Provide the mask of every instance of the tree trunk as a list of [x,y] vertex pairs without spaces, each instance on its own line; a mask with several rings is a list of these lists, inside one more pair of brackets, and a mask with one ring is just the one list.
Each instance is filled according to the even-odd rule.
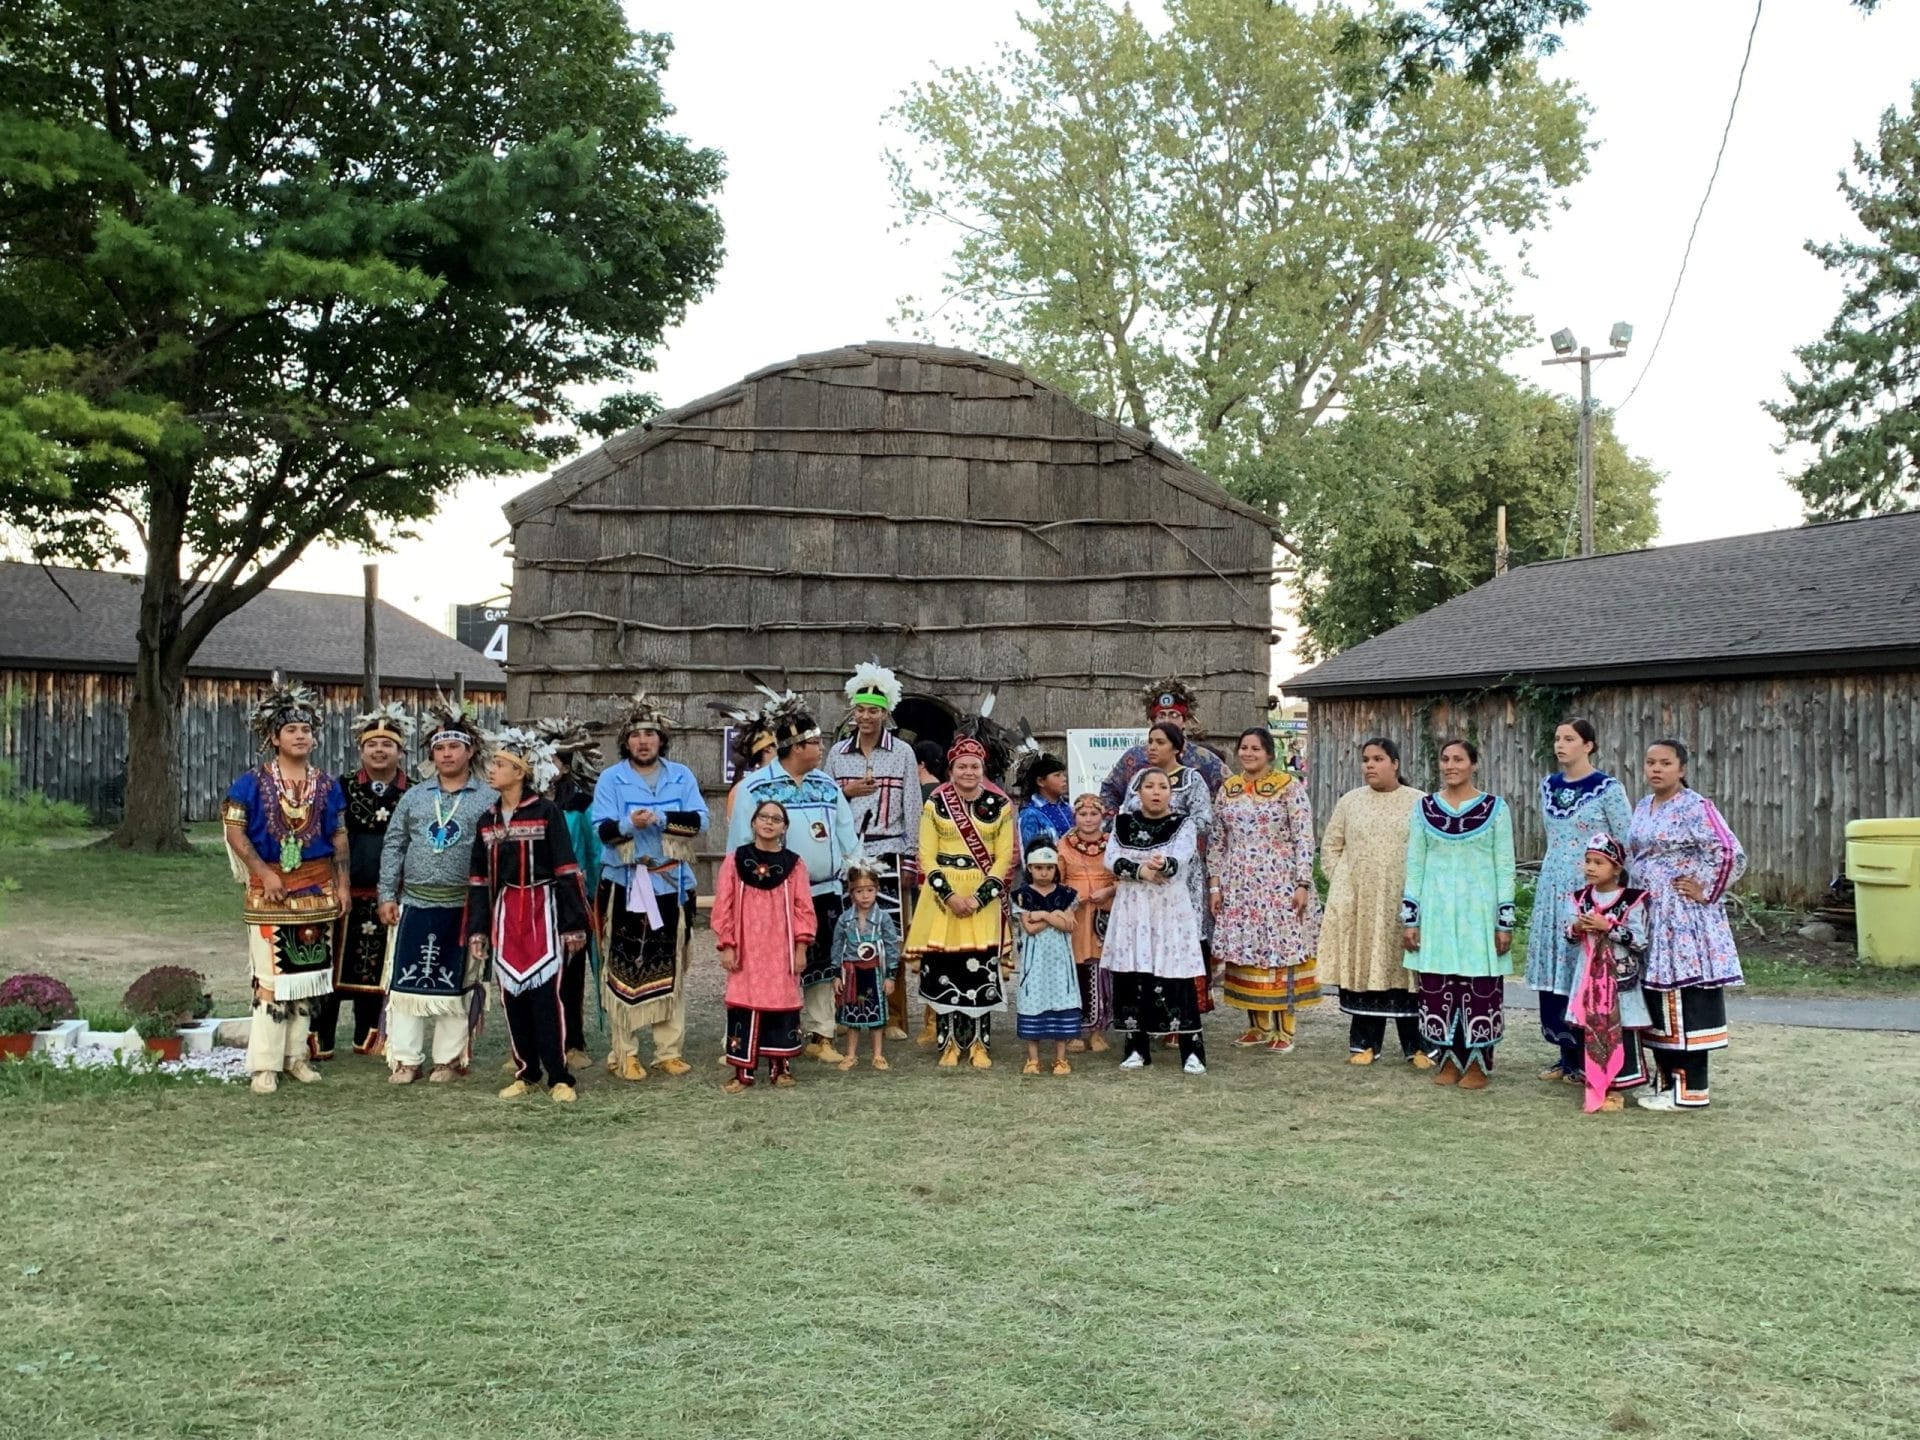
[[148,655],[143,642],[135,677],[134,693],[129,716],[126,795],[123,819],[107,843],[119,848],[149,852],[179,852],[190,848],[185,833],[182,775],[179,754],[180,720],[184,696],[184,677],[167,673],[159,657]]
[[105,843],[118,848],[150,852],[187,851],[179,741],[187,656],[180,642],[184,613],[184,588],[179,574],[191,473],[152,465],[149,472],[147,556],[141,599],[134,691],[129,718],[126,795],[122,821]]

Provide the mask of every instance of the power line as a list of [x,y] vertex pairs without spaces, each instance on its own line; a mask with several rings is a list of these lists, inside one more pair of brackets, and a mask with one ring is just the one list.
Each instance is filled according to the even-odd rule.
[[1651,369],[1673,314],[1700,225],[1720,172],[1754,46],[1754,41],[1765,0],[1756,0],[1756,6],[1722,136],[1709,178],[1685,245],[1678,273],[1658,332],[1640,374],[1623,400],[1614,407],[1616,414],[1630,402]]

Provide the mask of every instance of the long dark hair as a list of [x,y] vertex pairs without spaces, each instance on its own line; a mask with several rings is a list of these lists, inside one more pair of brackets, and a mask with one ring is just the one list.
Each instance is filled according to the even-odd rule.
[[1249,736],[1258,739],[1270,762],[1276,758],[1277,750],[1275,741],[1270,731],[1262,725],[1248,728],[1241,733],[1236,743],[1236,747]]
[[1690,756],[1687,746],[1676,738],[1658,738],[1648,743],[1648,750],[1657,746],[1668,748],[1675,753],[1681,768],[1681,788],[1691,788],[1687,778],[1687,772],[1690,762]]
[[1398,772],[1401,762],[1401,756],[1398,746],[1392,739],[1382,736],[1373,736],[1362,742],[1359,748],[1363,755],[1366,748],[1379,748],[1389,759],[1393,761]]

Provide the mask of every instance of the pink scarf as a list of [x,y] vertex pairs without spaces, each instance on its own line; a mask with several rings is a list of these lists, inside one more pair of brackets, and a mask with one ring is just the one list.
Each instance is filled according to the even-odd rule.
[[[1613,1082],[1624,1067],[1623,1031],[1620,1021],[1617,986],[1606,936],[1583,930],[1581,935],[1586,957],[1584,982],[1568,1000],[1567,1018],[1584,1031],[1584,1111],[1598,1112]],[[1624,919],[1625,906],[1618,915],[1597,908],[1590,912],[1607,918],[1610,931]]]

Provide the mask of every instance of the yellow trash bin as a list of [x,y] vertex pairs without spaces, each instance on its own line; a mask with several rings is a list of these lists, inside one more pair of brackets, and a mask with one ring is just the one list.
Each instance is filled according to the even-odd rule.
[[1880,965],[1920,967],[1920,818],[1857,819],[1846,824],[1846,874],[1854,884],[1859,959]]

